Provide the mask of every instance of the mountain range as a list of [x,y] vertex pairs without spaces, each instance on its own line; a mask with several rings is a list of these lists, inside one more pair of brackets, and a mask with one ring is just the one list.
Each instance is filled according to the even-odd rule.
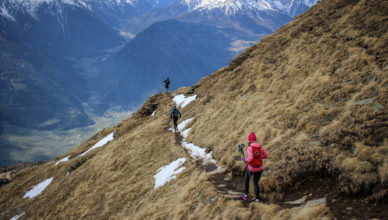
[[[266,1],[228,1],[224,0],[192,1],[178,1],[168,7],[154,9],[122,28],[131,33],[138,33],[136,37],[114,55],[98,63],[96,71],[100,76],[92,88],[105,88],[96,91],[97,103],[103,110],[111,107],[144,100],[144,96],[139,96],[138,94],[148,95],[160,91],[162,87],[161,83],[166,77],[170,77],[172,84],[172,89],[192,84],[202,77],[207,75],[219,68],[226,65],[228,61],[244,49],[274,31],[282,25],[292,20],[293,14],[305,10],[317,1],[272,1],[272,5]],[[109,102],[109,106],[103,104]]]
[[[0,219],[243,219],[291,220],[310,219],[324,220],[333,219],[388,219],[388,213],[388,92],[388,0],[324,0],[233,58],[228,65],[202,78],[194,84],[170,92],[151,95],[137,111],[118,124],[101,130],[73,149],[45,163],[20,170],[0,169],[0,185]],[[263,169],[260,174],[258,202],[255,197],[251,181],[246,201],[241,195],[244,191],[247,165],[243,159],[249,151],[248,142],[255,132],[256,141],[268,154],[268,158],[262,160]],[[169,115],[173,104],[181,110],[182,116],[178,121],[178,131],[174,131]]]
[[[246,48],[291,20],[295,14],[302,12],[317,2],[302,0],[297,1],[207,0],[195,1],[117,0],[3,0],[0,5],[0,129],[6,124],[23,128],[48,130],[55,129],[67,129],[94,124],[87,111],[101,114],[110,109],[126,109],[139,105],[151,94],[163,90],[162,82],[167,76],[172,80],[171,89],[190,85],[219,68],[227,65],[228,61]],[[0,138],[0,149],[13,143],[3,143]]]

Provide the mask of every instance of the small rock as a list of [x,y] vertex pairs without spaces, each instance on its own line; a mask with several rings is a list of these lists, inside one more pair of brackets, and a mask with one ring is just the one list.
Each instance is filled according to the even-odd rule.
[[286,202],[286,204],[295,205],[299,205],[305,203],[305,202],[307,198],[307,196],[303,196],[303,197],[299,199],[294,201],[290,201]]
[[226,198],[233,199],[237,199],[242,197],[239,195],[232,195],[228,194],[223,196]]
[[350,211],[354,209],[352,207],[348,207],[347,206],[346,210]]
[[335,70],[335,74],[337,74],[342,71],[342,68],[338,68]]
[[240,197],[241,193],[242,192],[236,192],[228,190],[227,193],[233,195],[239,195]]
[[325,205],[326,203],[326,198],[320,198],[322,199],[317,199],[308,201],[305,205],[305,207],[316,205]]
[[380,103],[378,103],[371,108],[375,111],[380,111],[383,107],[384,106]]
[[352,102],[352,105],[368,105],[372,103],[375,99],[376,98],[366,98],[368,99],[359,100]]

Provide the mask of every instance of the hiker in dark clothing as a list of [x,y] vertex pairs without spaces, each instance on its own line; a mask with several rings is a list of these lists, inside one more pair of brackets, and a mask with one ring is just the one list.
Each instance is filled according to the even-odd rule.
[[178,108],[175,106],[174,106],[170,113],[170,119],[172,119],[174,124],[174,129],[176,133],[177,130],[177,124],[178,118],[181,118],[181,114],[182,115]]
[[248,138],[249,146],[247,149],[247,154],[248,154],[247,158],[243,158],[244,162],[248,164],[245,174],[245,191],[242,195],[243,200],[247,200],[247,197],[249,193],[249,184],[251,176],[253,176],[253,177],[255,196],[256,199],[255,202],[259,202],[259,186],[258,184],[262,174],[263,166],[262,160],[268,158],[268,154],[265,149],[261,145],[256,142],[256,135],[252,131]]
[[163,81],[165,84],[165,91],[167,94],[169,86],[170,82],[169,78],[167,76],[167,79]]

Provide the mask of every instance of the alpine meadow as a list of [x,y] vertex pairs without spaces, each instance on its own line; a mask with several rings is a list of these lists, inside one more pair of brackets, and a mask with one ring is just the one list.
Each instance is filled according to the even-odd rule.
[[[196,84],[164,93],[160,92],[148,98],[137,112],[115,126],[103,129],[70,151],[46,163],[23,169],[15,175],[9,183],[0,187],[0,219],[218,219],[382,219],[388,219],[388,31],[388,0],[323,0],[272,34],[266,36],[231,60],[228,65],[202,78]],[[259,183],[260,202],[251,201],[254,196],[252,183],[248,200],[244,201],[240,195],[244,190],[244,171],[247,167],[237,146],[248,143],[248,136],[254,130],[258,141],[268,153],[268,159],[263,160],[264,169]],[[170,110],[175,104],[182,114],[175,133],[170,118]]]

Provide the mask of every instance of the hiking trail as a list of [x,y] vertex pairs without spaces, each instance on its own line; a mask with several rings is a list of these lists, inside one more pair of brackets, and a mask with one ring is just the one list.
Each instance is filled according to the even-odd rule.
[[[262,196],[260,198],[260,203],[269,204],[274,204],[279,205],[282,209],[291,208],[306,207],[314,205],[323,205],[329,208],[335,217],[341,219],[343,218],[348,219],[362,216],[367,217],[367,212],[374,212],[383,216],[387,214],[388,210],[378,206],[370,207],[366,213],[364,209],[364,204],[359,203],[356,197],[348,197],[340,195],[340,192],[336,186],[336,180],[329,176],[325,175],[309,175],[297,182],[295,186],[290,186],[285,192],[283,199],[270,200]],[[185,151],[198,168],[203,169],[207,174],[208,180],[213,184],[216,189],[217,193],[221,194],[224,198],[240,201],[245,208],[249,208],[250,203],[254,203],[254,197],[248,197],[249,199],[245,201],[241,198],[244,188],[244,179],[243,175],[235,175],[226,169],[219,166],[211,155],[212,152],[206,154],[206,149],[196,146],[192,143],[185,142],[191,128],[187,127],[195,118],[189,118],[179,124],[177,132],[165,125],[165,130],[174,132],[176,144],[185,148]],[[188,102],[182,94],[183,98],[177,96],[173,99],[178,106],[182,103],[186,105],[195,99],[191,98]],[[202,150],[202,157],[192,154],[196,151]],[[191,144],[196,150],[186,146]]]

